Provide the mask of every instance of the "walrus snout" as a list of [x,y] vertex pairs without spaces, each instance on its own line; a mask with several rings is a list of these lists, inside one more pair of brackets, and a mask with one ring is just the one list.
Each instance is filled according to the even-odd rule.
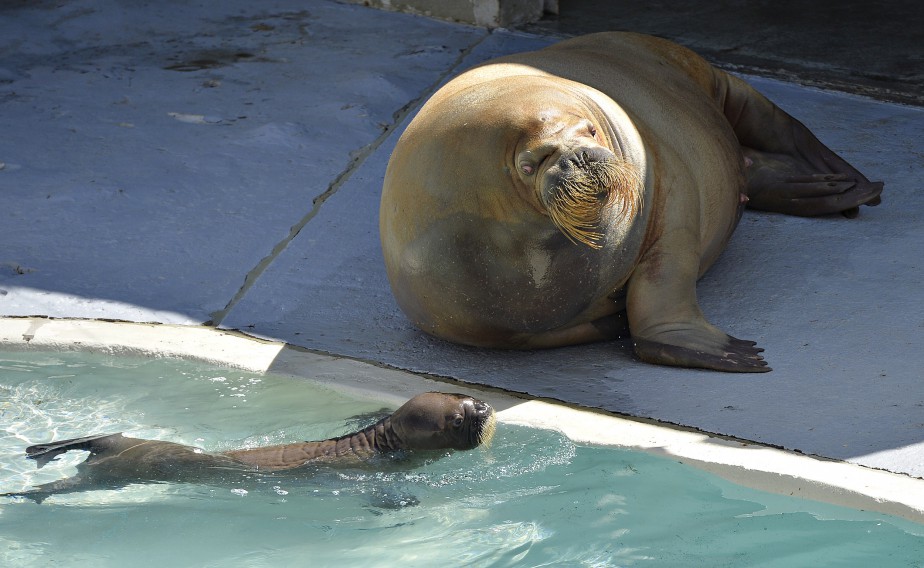
[[584,146],[562,155],[556,165],[560,171],[566,174],[576,169],[586,171],[594,167],[595,163],[610,161],[615,160],[615,155],[609,150],[603,147],[597,146],[596,147]]
[[488,446],[493,439],[496,429],[496,418],[494,410],[491,406],[484,402],[476,399],[472,399],[473,403],[474,416],[473,416],[469,442],[472,448],[476,447],[480,445]]
[[[557,152],[557,157],[554,153],[543,161],[549,161],[544,172],[540,172],[542,175],[541,188],[553,188],[569,178],[584,177],[596,178],[595,172],[599,170],[600,164],[616,160],[616,156],[608,149],[601,146],[582,145],[577,147],[561,149]],[[543,200],[551,196],[543,194]]]
[[547,208],[555,207],[556,202],[578,199],[589,201],[595,201],[606,196],[611,191],[614,179],[610,173],[612,169],[611,165],[616,163],[616,156],[606,148],[598,146],[582,146],[562,152],[553,163],[546,168],[540,187],[540,197]]
[[486,403],[477,399],[473,399],[473,408],[475,409],[476,415],[484,417],[488,415],[492,410],[490,406]]

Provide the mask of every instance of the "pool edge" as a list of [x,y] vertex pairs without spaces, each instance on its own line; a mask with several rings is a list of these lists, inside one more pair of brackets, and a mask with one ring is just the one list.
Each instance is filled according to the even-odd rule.
[[254,338],[241,333],[200,326],[18,317],[0,317],[0,346],[16,349],[57,350],[67,351],[82,350],[118,354],[174,357],[232,366],[256,372],[271,372],[300,377],[363,397],[372,397],[397,405],[422,390],[452,390],[476,395],[496,407],[501,422],[558,430],[577,442],[614,446],[645,451],[673,458],[747,487],[858,509],[888,514],[924,524],[924,479],[845,462],[810,456],[740,440],[525,397],[513,393],[471,385],[446,382],[345,357],[320,354],[273,341]]

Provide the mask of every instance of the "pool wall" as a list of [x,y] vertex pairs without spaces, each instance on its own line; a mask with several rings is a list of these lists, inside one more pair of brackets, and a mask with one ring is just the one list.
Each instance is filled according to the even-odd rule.
[[0,318],[0,347],[13,350],[87,351],[126,355],[189,359],[261,372],[271,372],[311,380],[363,398],[371,398],[397,406],[415,394],[429,390],[466,392],[489,402],[498,412],[499,422],[558,430],[577,442],[630,448],[667,456],[748,487],[854,508],[890,514],[924,524],[924,480],[839,461],[819,458],[738,439],[566,405],[553,401],[525,398],[515,393],[486,389],[435,377],[426,377],[349,358],[332,356],[208,327],[39,318]]

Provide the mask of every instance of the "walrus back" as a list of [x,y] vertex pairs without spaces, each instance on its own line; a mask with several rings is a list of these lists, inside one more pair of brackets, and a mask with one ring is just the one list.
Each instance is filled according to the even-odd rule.
[[[583,83],[598,89],[621,101],[628,97],[634,99],[629,93],[614,92],[615,88],[640,88],[651,94],[653,84],[678,83],[687,89],[692,82],[701,91],[710,95],[715,94],[715,68],[694,51],[670,41],[647,35],[629,32],[601,32],[567,39],[537,51],[514,54],[489,61],[474,69],[505,63],[526,64],[544,72]],[[614,77],[631,79],[627,81],[614,81]]]

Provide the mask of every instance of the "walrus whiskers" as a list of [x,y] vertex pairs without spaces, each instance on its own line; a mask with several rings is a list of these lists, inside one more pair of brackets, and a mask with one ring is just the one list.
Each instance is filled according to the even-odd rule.
[[543,196],[549,216],[553,222],[572,242],[581,243],[595,249],[600,249],[604,233],[598,230],[605,213],[616,207],[614,219],[620,221],[637,213],[641,206],[641,177],[636,167],[627,161],[611,158],[601,160],[584,161],[561,176],[556,184],[546,190]]
[[483,423],[483,425],[477,439],[477,444],[485,448],[489,447],[492,442],[496,432],[497,424],[497,419],[495,414],[491,413]]

